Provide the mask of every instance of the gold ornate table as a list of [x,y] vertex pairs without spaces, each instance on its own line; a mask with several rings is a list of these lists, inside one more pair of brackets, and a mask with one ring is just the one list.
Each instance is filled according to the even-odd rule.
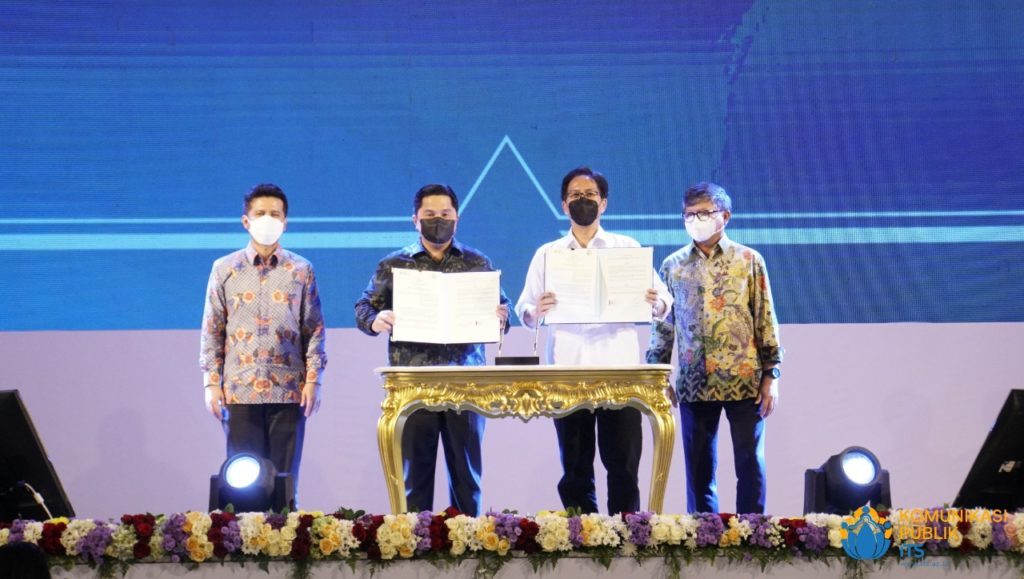
[[375,370],[382,378],[386,396],[382,404],[382,414],[378,422],[378,444],[392,511],[398,513],[406,512],[406,503],[402,464],[401,441],[405,418],[416,410],[471,410],[489,418],[516,417],[526,422],[537,416],[560,417],[581,409],[635,407],[648,416],[653,436],[654,455],[648,507],[650,511],[661,513],[674,442],[675,423],[670,400],[666,395],[671,367],[665,363],[627,366],[470,366],[382,367]]

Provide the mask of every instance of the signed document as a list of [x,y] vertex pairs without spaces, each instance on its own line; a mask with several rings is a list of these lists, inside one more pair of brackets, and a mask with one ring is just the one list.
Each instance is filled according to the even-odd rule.
[[547,324],[585,323],[648,322],[652,319],[651,305],[645,301],[646,290],[653,287],[652,278],[653,247],[635,248],[569,249],[550,250],[545,256],[545,291],[555,292],[557,304],[544,318]]
[[393,272],[393,307],[395,322],[391,336],[392,341],[400,341],[445,344],[498,342],[501,331],[501,323],[495,312],[500,300],[500,271],[481,272],[447,273],[395,268]]

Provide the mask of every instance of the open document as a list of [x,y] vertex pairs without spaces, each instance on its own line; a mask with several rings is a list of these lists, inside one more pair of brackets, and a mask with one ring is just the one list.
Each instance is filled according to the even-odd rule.
[[646,290],[653,287],[653,247],[636,248],[574,249],[553,249],[545,254],[545,291],[555,292],[557,305],[545,315],[545,324],[575,323],[649,322],[652,317],[651,306],[645,299]]
[[391,338],[396,341],[445,344],[498,342],[501,331],[500,322],[495,310],[500,301],[500,271],[480,272],[447,273],[393,268],[393,307],[395,322]]

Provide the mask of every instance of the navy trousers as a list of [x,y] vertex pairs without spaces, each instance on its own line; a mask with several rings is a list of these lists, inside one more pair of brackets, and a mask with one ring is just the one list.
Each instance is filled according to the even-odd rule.
[[717,457],[717,437],[720,419],[723,409],[729,422],[733,446],[735,469],[737,477],[737,500],[736,513],[765,513],[766,483],[764,449],[764,419],[758,414],[759,406],[751,399],[737,401],[683,402],[679,404],[685,459],[687,486],[687,508],[689,512],[719,512],[716,477]]
[[227,456],[230,457],[243,452],[249,452],[271,461],[279,473],[291,473],[294,485],[296,506],[298,504],[299,472],[304,436],[305,422],[304,410],[299,404],[289,403],[274,403],[270,404],[227,404],[227,419],[222,422],[227,440]]
[[594,471],[595,441],[607,473],[608,503],[608,513],[637,512],[640,508],[638,472],[642,447],[641,412],[631,407],[618,410],[599,409],[594,412],[581,410],[554,420],[561,456],[563,475],[558,484],[559,495],[565,508],[575,507],[586,513],[598,513]]
[[481,444],[485,421],[484,417],[469,411],[458,413],[454,411],[433,412],[419,409],[406,418],[402,438],[402,444],[407,506],[408,511],[433,510],[435,469],[439,436],[444,451],[449,483],[449,505],[468,515],[479,516],[481,495],[480,482],[482,473]]

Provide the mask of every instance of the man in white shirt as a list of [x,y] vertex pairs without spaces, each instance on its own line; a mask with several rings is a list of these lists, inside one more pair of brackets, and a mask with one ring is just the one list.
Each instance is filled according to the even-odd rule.
[[[586,513],[598,512],[594,476],[595,442],[607,472],[608,514],[639,511],[640,506],[638,471],[642,444],[641,413],[632,407],[619,410],[578,411],[555,422],[564,473],[557,486],[564,508],[575,507]],[[556,249],[639,247],[639,243],[632,238],[607,232],[600,225],[600,217],[607,208],[608,183],[604,176],[585,166],[570,171],[563,179],[561,187],[562,209],[571,221],[571,230],[567,236],[541,246],[532,259],[523,291],[514,309],[526,327],[535,329],[548,312],[557,307],[557,298],[553,292],[545,291],[544,272],[545,255],[549,250]],[[550,326],[546,354],[548,363],[564,365],[630,365],[643,363],[637,326],[629,323],[563,324]],[[673,301],[664,284],[651,267],[652,288],[647,290],[645,297],[656,319],[663,319]]]

